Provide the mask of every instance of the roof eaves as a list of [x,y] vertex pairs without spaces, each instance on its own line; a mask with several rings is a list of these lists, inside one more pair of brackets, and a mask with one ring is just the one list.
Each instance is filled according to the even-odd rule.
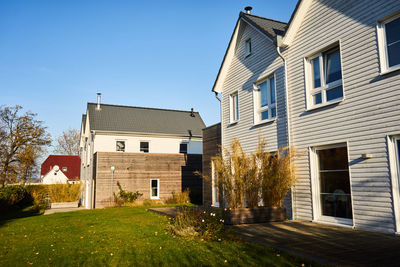
[[234,29],[230,38],[229,44],[226,49],[224,56],[224,57],[220,66],[216,79],[212,88],[212,92],[217,93],[218,93],[215,89],[220,75],[225,62],[233,39],[240,21],[240,14],[239,17],[235,25]]

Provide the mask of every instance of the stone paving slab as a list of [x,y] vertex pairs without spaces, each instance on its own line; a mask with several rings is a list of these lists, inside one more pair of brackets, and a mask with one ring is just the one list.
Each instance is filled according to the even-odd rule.
[[81,207],[77,208],[54,208],[46,210],[45,209],[44,215],[54,214],[55,213],[66,212],[82,210],[86,210],[85,209],[84,207]]
[[397,255],[400,251],[400,237],[378,233],[325,225],[308,222],[292,221],[279,223],[247,224],[232,226],[236,231],[242,235],[244,239],[272,246],[284,251],[309,258],[321,263],[344,266],[400,266],[400,262]]

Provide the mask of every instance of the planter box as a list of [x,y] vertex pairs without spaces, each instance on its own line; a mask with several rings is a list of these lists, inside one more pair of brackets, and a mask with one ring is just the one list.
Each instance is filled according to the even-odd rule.
[[78,201],[74,201],[76,202],[57,202],[51,203],[51,207],[52,209],[63,208],[78,208]]
[[257,208],[241,208],[233,209],[225,211],[223,215],[225,224],[235,225],[236,224],[243,224],[258,223],[269,222],[284,221],[286,218],[286,207],[259,207]]

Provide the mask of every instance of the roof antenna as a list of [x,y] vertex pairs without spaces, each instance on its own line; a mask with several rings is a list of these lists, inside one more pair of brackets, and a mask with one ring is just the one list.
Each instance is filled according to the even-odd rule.
[[247,6],[244,8],[247,14],[251,14],[251,10],[254,9],[250,6]]
[[191,117],[195,117],[194,110],[195,109],[191,108],[191,112],[190,115]]

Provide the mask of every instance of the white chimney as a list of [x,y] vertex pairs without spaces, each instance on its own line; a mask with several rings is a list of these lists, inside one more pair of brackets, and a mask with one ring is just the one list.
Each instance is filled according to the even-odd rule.
[[252,7],[251,6],[247,6],[244,8],[247,14],[251,14]]
[[97,108],[95,109],[100,110],[101,95],[101,93],[97,93]]

